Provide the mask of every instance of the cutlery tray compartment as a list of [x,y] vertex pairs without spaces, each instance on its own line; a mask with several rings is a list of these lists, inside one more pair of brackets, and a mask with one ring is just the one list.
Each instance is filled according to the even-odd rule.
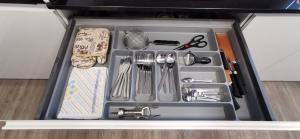
[[[114,120],[118,119],[116,115],[111,113],[116,111],[120,108],[131,109],[143,106],[147,106],[151,107],[151,113],[159,116],[148,119],[159,120],[266,120],[265,114],[262,110],[260,101],[265,101],[258,97],[253,86],[253,81],[247,67],[244,62],[244,58],[233,27],[233,21],[181,21],[165,20],[167,21],[155,20],[151,21],[147,20],[126,20],[102,19],[76,19],[68,40],[66,51],[61,58],[62,63],[57,72],[59,72],[53,88],[50,92],[50,100],[45,109],[46,112],[42,119],[56,119],[56,115],[60,107],[60,104],[63,99],[64,90],[70,72],[72,68],[71,59],[73,45],[76,33],[80,27],[103,27],[107,28],[111,31],[110,48],[107,63],[103,65],[96,64],[95,66],[104,66],[108,68],[108,71],[103,104],[103,114],[101,120]],[[235,111],[231,94],[225,74],[216,39],[215,33],[228,33],[231,40],[232,45],[237,58],[241,62],[241,66],[247,87],[247,94],[242,98],[238,98],[241,108]],[[150,43],[146,50],[130,50],[126,48],[123,42],[124,30],[139,30],[144,32],[148,37],[150,41],[157,40],[176,40],[182,45],[188,43],[194,36],[199,34],[204,35],[207,46],[203,48],[192,48],[185,50],[173,50],[176,46],[155,45]],[[117,81],[121,58],[131,57],[131,74],[128,81],[130,88],[128,98],[117,97],[113,97],[112,91],[115,87],[113,82]],[[164,87],[159,90],[160,79],[163,77],[162,66],[156,59],[159,54],[173,54],[176,59],[172,66],[173,78],[168,74],[169,81],[165,86],[173,86],[174,90],[168,92],[164,92]],[[140,67],[137,56],[143,53],[148,53],[154,56],[150,66],[141,68],[147,70],[142,72],[144,77],[151,78],[150,82],[140,81]],[[195,64],[187,67],[184,62],[184,55],[190,51],[198,57],[207,57],[211,59],[210,64]],[[195,101],[187,101],[185,95],[187,89],[198,90],[200,94]],[[202,96],[209,96],[209,92],[216,93],[210,95],[218,95],[218,98],[212,98],[207,101]],[[191,78],[194,80],[211,80],[212,82],[191,81],[183,82],[183,78]],[[145,91],[139,91],[137,88],[139,82],[141,87]],[[168,66],[164,67],[169,73]],[[175,83],[170,83],[171,78]],[[149,93],[143,93],[150,89]],[[207,95],[204,91],[208,91]]]
[[[207,41],[207,46],[201,49],[200,51],[218,51],[217,45],[215,39],[213,30],[209,28],[203,28],[199,27],[199,28],[191,27],[187,27],[165,26],[146,26],[138,25],[136,26],[118,26],[116,27],[118,31],[117,41],[117,45],[116,45],[112,48],[117,49],[129,50],[124,46],[123,39],[126,31],[136,30],[144,32],[146,36],[148,36],[150,42],[152,42],[155,40],[175,40],[179,42],[182,44],[189,42],[194,36],[199,35],[203,35],[204,37],[203,41]],[[163,45],[154,45],[150,43],[149,48],[146,49],[149,50],[171,50],[175,47]],[[196,48],[190,48],[189,50],[193,51],[194,50],[199,50]]]
[[104,117],[110,119],[114,119],[118,120],[118,116],[113,112],[117,112],[120,107],[127,109],[133,109],[140,106],[150,106],[152,107],[151,112],[151,114],[155,116],[151,120],[236,120],[236,115],[234,114],[234,110],[230,104],[222,104],[208,103],[200,104],[202,103],[197,104],[175,103],[125,103],[127,104],[120,103],[116,103],[112,102],[112,103],[105,104],[107,108]]
[[206,80],[213,83],[226,83],[226,79],[223,67],[207,67],[201,66],[203,67],[180,67],[179,71],[181,79],[188,78],[192,78],[196,80],[199,80],[199,82],[202,80]]

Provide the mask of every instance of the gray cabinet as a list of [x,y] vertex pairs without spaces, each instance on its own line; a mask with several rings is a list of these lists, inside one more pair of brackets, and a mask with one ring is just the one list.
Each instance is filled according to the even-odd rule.
[[56,56],[64,34],[66,29],[65,28],[66,23],[55,13],[55,10],[48,9],[45,5],[41,4],[34,5],[26,4],[0,4],[0,50],[0,62],[1,66],[0,71],[0,78],[17,79],[48,79],[53,65],[55,61]]
[[257,68],[258,73],[260,77],[263,81],[300,81],[300,74],[297,73],[300,69],[300,49],[299,45],[300,27],[300,14],[255,14],[255,17],[249,23],[243,31],[244,36],[247,43],[255,64]]

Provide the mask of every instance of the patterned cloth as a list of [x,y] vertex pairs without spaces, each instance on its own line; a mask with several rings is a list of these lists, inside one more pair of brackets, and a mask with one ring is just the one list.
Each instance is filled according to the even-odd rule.
[[96,59],[99,64],[104,64],[106,61],[107,57],[107,53],[109,45],[109,41],[110,33],[108,29],[104,28],[80,28],[76,36],[73,48],[73,54],[71,59],[72,63],[72,65],[78,68],[89,68],[96,64]]
[[59,111],[57,117],[59,119],[97,119],[101,118],[102,114],[104,97],[105,86],[107,75],[107,67],[93,67],[88,69],[83,69],[73,68],[71,72],[65,92],[63,100]]

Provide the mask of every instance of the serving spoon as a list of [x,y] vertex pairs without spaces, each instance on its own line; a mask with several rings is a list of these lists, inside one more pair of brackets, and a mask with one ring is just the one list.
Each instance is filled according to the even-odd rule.
[[208,83],[212,83],[214,81],[210,80],[196,80],[192,78],[188,77],[186,78],[181,79],[182,82],[187,83],[200,82]]

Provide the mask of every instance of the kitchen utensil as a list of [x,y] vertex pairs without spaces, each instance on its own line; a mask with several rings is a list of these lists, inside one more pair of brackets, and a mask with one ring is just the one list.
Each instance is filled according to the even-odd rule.
[[184,62],[186,66],[190,66],[195,64],[198,63],[203,64],[207,64],[211,63],[211,59],[207,57],[198,57],[190,51],[186,53],[183,58]]
[[[174,76],[173,67],[175,64],[176,58],[174,53],[168,53],[166,56],[166,63],[167,69],[165,69],[163,73],[160,81],[158,87],[158,91],[160,91],[165,81],[166,82],[170,85],[166,88],[168,88],[168,92],[172,92],[170,93],[176,92],[175,85]],[[168,81],[166,81],[166,80],[168,76]]]
[[136,84],[137,88],[137,94],[142,94],[140,93],[148,94],[152,95],[152,80],[153,82],[152,70],[154,61],[154,57],[153,53],[143,52],[141,52],[136,55],[137,62],[136,60],[136,62],[138,69]]
[[214,102],[221,101],[220,94],[217,92],[212,92],[206,91],[202,89],[198,89],[192,88],[194,89],[188,88],[184,88],[183,90],[183,94],[182,96],[184,101],[192,102],[195,101],[203,101]]
[[240,106],[239,104],[234,96],[233,90],[231,84],[230,82],[229,87],[231,94],[231,98],[232,98],[235,110],[237,110],[241,107]]
[[166,58],[166,61],[168,69],[168,77],[169,77],[167,82],[169,83],[169,93],[176,93],[175,85],[174,72],[173,68],[175,64],[176,58],[174,53],[169,53]]
[[235,97],[242,98],[242,94],[241,96],[238,86],[237,85],[236,77],[235,79],[233,71],[230,71],[230,76],[231,80],[232,84],[231,82],[232,90],[233,94]]
[[220,99],[211,97],[208,97],[204,95],[204,96],[195,97],[193,96],[186,96],[186,101],[190,102],[199,101],[215,102],[220,101]]
[[151,42],[148,37],[143,31],[137,30],[134,30],[130,31],[125,31],[124,30],[125,34],[123,38],[123,42],[125,46],[129,49],[133,49],[135,50],[146,49],[150,44],[157,45],[163,45],[176,46],[180,44],[180,42],[179,41],[167,40],[155,40]]
[[117,115],[120,119],[128,118],[137,119],[148,119],[159,116],[160,115],[151,115],[151,108],[147,106],[145,107],[139,107],[132,109],[118,108],[120,109],[116,112],[112,112],[113,115]]
[[234,75],[235,79],[237,82],[237,84],[239,88],[241,95],[245,95],[246,93],[246,91],[244,79],[242,75],[241,76],[241,71],[239,65],[236,61],[233,61],[231,62],[234,67],[235,70]]
[[149,43],[149,39],[144,32],[137,30],[133,30],[131,31],[124,31],[125,33],[123,40],[124,45],[129,49],[136,49],[134,50],[144,49],[148,46],[150,42]]
[[196,80],[192,78],[188,77],[186,78],[181,79],[182,82],[187,83],[200,82],[208,83],[212,83],[214,81],[210,80]]
[[225,54],[223,50],[223,49],[218,50],[220,51],[221,61],[222,59],[223,65],[225,70],[229,70],[229,66],[227,61],[226,58]]
[[203,35],[196,35],[198,36],[194,36],[190,41],[190,42],[180,46],[174,49],[175,50],[183,50],[193,47],[199,48],[203,48],[203,47],[207,46],[208,43],[205,41],[204,40],[205,36]]
[[233,71],[233,77],[236,82],[238,88],[241,95],[245,95],[245,91],[244,87],[241,82],[239,75],[237,71]]
[[160,66],[161,69],[162,71],[166,62],[166,60],[165,55],[160,53],[161,54],[158,54],[156,58],[156,61]]
[[120,60],[120,64],[118,72],[118,74],[117,78],[113,84],[111,91],[111,96],[114,98],[118,98],[123,96],[123,98],[128,99],[129,99],[130,91],[130,79],[132,67],[132,62],[131,57],[125,57]]
[[238,73],[240,81],[243,86],[245,86],[245,82],[243,76],[240,74],[242,73],[239,65],[239,62],[234,60],[234,61],[231,62],[234,68]]
[[176,46],[180,45],[180,42],[179,41],[165,40],[153,40],[155,41],[151,42],[152,44],[157,45],[165,45],[172,46]]
[[241,96],[245,94],[245,90],[244,87],[241,82],[238,76],[237,70],[236,72],[230,63],[229,65],[230,71],[230,76],[233,84],[235,84],[233,89],[234,91],[235,87],[238,93],[236,97],[243,97]]
[[[160,75],[162,76],[166,67],[166,55],[162,53],[159,53],[156,58],[157,65],[158,63],[160,65],[161,73]],[[163,84],[163,89],[165,94],[167,92],[166,87],[165,81]]]

